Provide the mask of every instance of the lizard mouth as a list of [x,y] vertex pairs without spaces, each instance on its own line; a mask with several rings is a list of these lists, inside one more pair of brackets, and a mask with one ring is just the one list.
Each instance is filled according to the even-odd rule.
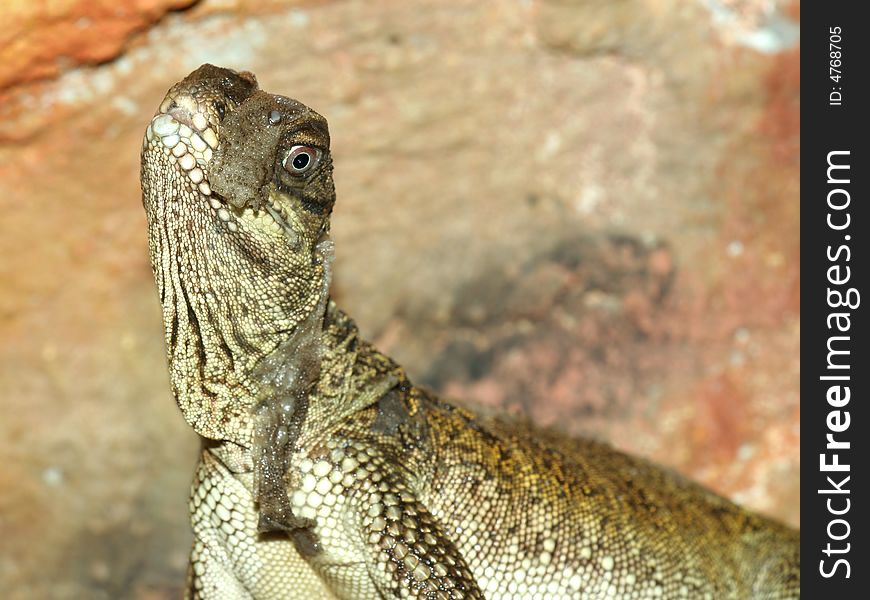
[[219,220],[232,232],[238,232],[241,223],[246,221],[254,223],[257,229],[265,229],[277,233],[282,233],[295,244],[299,238],[292,226],[286,209],[271,198],[263,198],[261,208],[248,206],[236,207],[211,189],[208,178],[209,164],[219,146],[219,131],[216,119],[200,109],[195,100],[183,96],[173,99],[166,97],[159,110],[148,125],[143,144],[147,147],[150,143],[159,148],[186,179],[192,189],[205,197]]

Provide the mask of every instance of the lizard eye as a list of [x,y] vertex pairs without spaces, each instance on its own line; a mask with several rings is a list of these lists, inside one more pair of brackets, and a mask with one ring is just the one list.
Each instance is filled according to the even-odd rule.
[[291,148],[283,163],[285,170],[293,176],[301,176],[312,168],[319,161],[320,155],[320,151],[316,148],[300,145],[296,145]]

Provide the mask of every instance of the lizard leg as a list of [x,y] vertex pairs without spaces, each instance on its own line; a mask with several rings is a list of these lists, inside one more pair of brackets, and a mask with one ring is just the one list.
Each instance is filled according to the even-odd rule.
[[378,486],[376,491],[364,495],[359,504],[361,533],[370,557],[367,569],[380,593],[388,597],[406,597],[444,600],[453,599],[471,599],[484,597],[464,558],[432,514],[408,491],[398,486]]
[[253,596],[247,591],[233,573],[228,557],[221,549],[197,539],[194,543],[191,552],[185,596],[185,600],[252,600]]
[[188,581],[185,598],[192,600],[252,600],[252,596],[235,573],[237,565],[229,551],[229,537],[233,532],[228,525],[240,519],[232,519],[232,511],[226,507],[227,501],[241,486],[207,451],[202,453],[191,489],[190,501],[191,521],[195,540],[191,551],[188,572]]
[[307,555],[311,564],[326,579],[340,598],[400,597],[439,600],[484,598],[464,558],[438,520],[416,496],[407,474],[396,459],[382,454],[373,446],[337,443],[330,453],[313,460],[307,459],[301,467],[297,485],[289,494],[295,512],[316,521]]
[[294,542],[284,533],[261,534],[257,531],[258,515],[251,492],[252,484],[250,474],[233,472],[211,451],[205,450],[202,454],[192,489],[190,506],[195,542],[191,558],[191,598],[238,600],[282,600],[287,598],[330,599],[333,595],[295,548]]

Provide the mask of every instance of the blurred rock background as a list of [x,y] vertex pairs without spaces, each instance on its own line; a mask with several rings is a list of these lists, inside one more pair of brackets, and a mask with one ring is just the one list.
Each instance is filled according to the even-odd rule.
[[443,0],[413,1],[93,0],[10,1],[0,7],[0,584],[5,598],[176,598],[182,587],[189,541],[186,498],[197,446],[168,392],[159,308],[150,271],[138,181],[139,138],[167,87],[204,62],[255,71],[264,89],[302,99],[330,119],[339,199],[334,219],[337,260],[334,296],[358,321],[364,333],[406,365],[415,380],[445,394],[602,439],[671,466],[746,504],[796,525],[799,521],[799,3],[771,0]]

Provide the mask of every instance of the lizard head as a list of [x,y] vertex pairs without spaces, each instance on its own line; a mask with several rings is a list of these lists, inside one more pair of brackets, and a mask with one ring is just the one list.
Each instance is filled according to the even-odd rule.
[[248,412],[259,387],[253,368],[326,304],[332,244],[328,237],[330,216],[335,197],[326,119],[297,101],[260,91],[254,76],[205,64],[171,88],[148,126],[143,143],[141,174],[144,204],[148,219],[151,260],[163,309],[171,383],[186,420],[204,437],[237,441],[248,439]]

